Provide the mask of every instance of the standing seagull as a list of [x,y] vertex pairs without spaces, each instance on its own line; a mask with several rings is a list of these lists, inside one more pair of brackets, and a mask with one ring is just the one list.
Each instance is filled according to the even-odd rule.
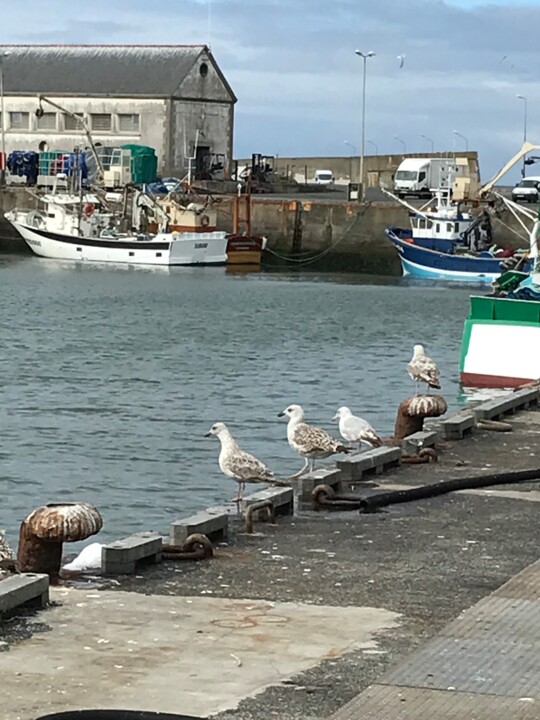
[[440,372],[434,361],[426,355],[423,345],[419,344],[414,346],[413,356],[407,367],[407,371],[412,379],[417,383],[417,395],[418,393],[418,383],[423,380],[428,386],[428,393],[430,388],[440,389]]
[[298,405],[291,405],[282,412],[277,417],[288,416],[287,436],[290,447],[306,460],[302,469],[292,477],[299,477],[306,473],[309,464],[309,471],[313,471],[315,460],[327,458],[336,453],[349,453],[351,449],[336,441],[325,430],[304,423],[304,412],[302,407]]
[[216,435],[222,444],[218,462],[221,470],[225,475],[234,479],[239,485],[238,495],[234,500],[241,501],[246,483],[271,483],[274,479],[273,473],[257,458],[241,449],[224,423],[218,422],[212,426],[206,437]]
[[349,442],[358,442],[358,449],[360,449],[363,441],[371,447],[379,447],[383,445],[383,441],[377,434],[369,422],[359,417],[352,414],[351,410],[348,407],[344,406],[339,408],[332,420],[339,420],[339,430],[342,437]]
[[16,569],[16,563],[14,554],[9,545],[5,536],[3,529],[0,528],[0,580],[7,576]]

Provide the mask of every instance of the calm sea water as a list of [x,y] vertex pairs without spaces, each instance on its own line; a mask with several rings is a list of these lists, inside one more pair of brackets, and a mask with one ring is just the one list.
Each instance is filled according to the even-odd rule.
[[441,367],[445,394],[451,407],[459,403],[458,364],[462,325],[468,310],[469,289],[412,285],[404,281],[359,276],[271,273],[229,274],[222,268],[148,270],[66,264],[25,256],[0,256],[1,367],[0,527],[6,527],[13,541],[20,521],[37,505],[50,501],[83,500],[96,504],[106,520],[102,537],[117,537],[144,529],[167,530],[169,521],[197,509],[230,499],[237,487],[218,470],[218,439],[203,437],[214,421],[225,420],[242,447],[258,455],[280,476],[299,470],[303,461],[288,448],[285,423],[275,416],[290,403],[303,404],[308,420],[338,432],[330,419],[342,403],[368,419],[382,435],[392,432],[398,402],[415,390],[405,370],[414,343],[422,341]]

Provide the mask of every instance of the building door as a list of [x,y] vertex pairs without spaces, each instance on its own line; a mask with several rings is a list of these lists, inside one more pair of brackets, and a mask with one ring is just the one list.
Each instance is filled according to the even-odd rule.
[[204,179],[208,179],[206,176],[208,172],[210,159],[210,147],[205,145],[198,145],[196,150],[195,165],[195,178],[200,180]]

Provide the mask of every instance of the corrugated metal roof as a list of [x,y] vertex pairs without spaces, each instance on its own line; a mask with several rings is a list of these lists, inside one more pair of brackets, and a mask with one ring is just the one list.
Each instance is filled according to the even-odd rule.
[[53,94],[107,96],[172,96],[201,54],[207,52],[211,61],[215,63],[206,45],[26,45],[0,45],[0,53],[10,53],[4,60],[4,89],[6,94]]

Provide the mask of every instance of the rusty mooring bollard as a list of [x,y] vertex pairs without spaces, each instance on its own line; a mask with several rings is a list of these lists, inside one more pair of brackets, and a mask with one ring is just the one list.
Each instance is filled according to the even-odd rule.
[[23,521],[20,528],[17,560],[21,572],[44,573],[49,575],[52,580],[58,578],[60,571],[63,546],[63,542],[73,542],[83,540],[99,532],[104,524],[102,518],[95,506],[85,503],[51,503],[36,509]]
[[420,395],[407,398],[401,402],[397,412],[394,434],[395,439],[400,440],[423,429],[423,423],[425,418],[430,417],[438,417],[444,414],[447,410],[447,404],[445,399],[440,395]]

